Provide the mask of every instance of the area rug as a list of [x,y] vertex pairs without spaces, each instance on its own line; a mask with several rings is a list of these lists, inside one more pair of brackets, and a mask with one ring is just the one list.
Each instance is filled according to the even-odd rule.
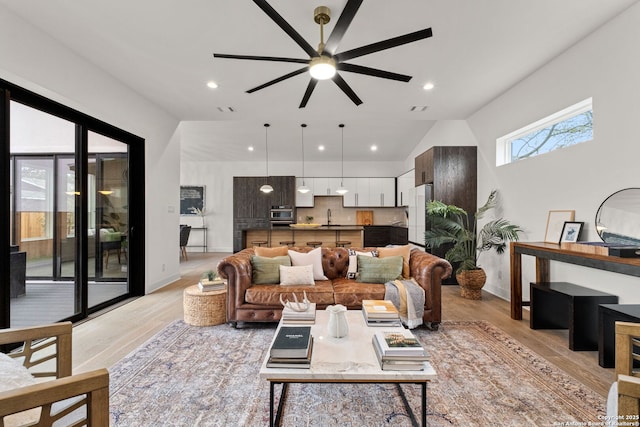
[[[195,327],[176,320],[110,369],[110,413],[112,426],[265,426],[269,420],[269,385],[257,375],[275,330],[271,325],[236,330],[226,325]],[[485,322],[466,322],[443,322],[437,332],[417,328],[414,332],[429,351],[438,376],[427,388],[429,426],[527,426],[596,425],[604,414],[604,399],[497,328]],[[412,424],[401,398],[394,385],[354,384],[293,384],[289,388],[282,419],[282,426],[403,426]],[[420,406],[420,387],[415,385],[403,385],[403,391],[410,406],[418,413]]]

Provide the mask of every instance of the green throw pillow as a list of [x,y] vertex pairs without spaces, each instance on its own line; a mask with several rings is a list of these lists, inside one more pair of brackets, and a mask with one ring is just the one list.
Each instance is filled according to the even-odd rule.
[[358,273],[356,280],[357,282],[370,283],[384,283],[398,279],[402,279],[403,260],[403,256],[395,256],[380,258],[357,255]]
[[282,265],[287,266],[291,266],[291,262],[289,256],[263,257],[254,255],[251,257],[252,271],[252,280],[254,284],[279,284],[280,282],[279,266]]

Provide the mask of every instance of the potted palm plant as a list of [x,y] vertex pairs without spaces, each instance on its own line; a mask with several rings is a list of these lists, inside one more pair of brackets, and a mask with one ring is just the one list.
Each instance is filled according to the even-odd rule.
[[445,255],[447,261],[458,265],[455,272],[457,281],[461,289],[461,296],[470,299],[481,299],[481,290],[486,280],[486,275],[483,269],[477,265],[479,253],[493,249],[500,254],[504,252],[509,241],[517,241],[522,230],[519,226],[513,224],[502,218],[495,219],[487,223],[478,231],[478,220],[482,218],[486,212],[494,208],[497,203],[497,190],[492,190],[485,204],[479,208],[471,220],[465,210],[454,205],[448,205],[440,201],[431,201],[427,203],[427,218],[431,226],[429,230],[425,232],[425,244],[427,248],[437,248],[447,244],[452,245]]

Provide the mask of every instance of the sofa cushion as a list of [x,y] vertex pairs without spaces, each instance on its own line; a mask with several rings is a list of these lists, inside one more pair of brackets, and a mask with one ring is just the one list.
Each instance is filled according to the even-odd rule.
[[272,258],[253,255],[251,256],[252,274],[252,282],[255,284],[279,284],[280,280],[279,265],[291,266],[291,262],[289,256],[272,257]]
[[293,285],[313,285],[315,284],[313,276],[313,265],[297,266],[289,266],[279,265],[280,275],[280,285],[288,286]]
[[314,280],[328,280],[328,278],[324,275],[323,271],[322,260],[322,249],[319,247],[306,253],[298,252],[290,250],[289,249],[288,254],[291,259],[291,263],[293,266],[312,265],[313,267]]
[[402,278],[403,260],[403,256],[392,256],[384,258],[378,258],[359,255],[357,256],[358,268],[358,275],[356,279],[357,282],[372,283],[386,283],[386,282]]
[[255,255],[266,257],[288,256],[288,246],[281,246],[279,247],[254,247],[254,251]]
[[403,257],[403,263],[402,276],[407,279],[410,278],[410,271],[409,262],[411,249],[411,245],[403,245],[405,246],[388,247],[384,247],[378,248],[378,257],[382,258],[394,256],[398,256],[399,255]]
[[315,303],[319,306],[334,305],[334,295],[331,281],[326,281],[316,281],[314,286],[295,285],[291,286],[269,285],[253,286],[247,289],[245,293],[245,301],[250,304],[282,307],[280,300],[280,295],[283,295],[283,300],[293,300],[292,293],[295,293],[299,301],[303,299],[303,291],[305,292],[309,301]]
[[364,283],[357,282],[345,278],[333,279],[334,298],[336,304],[341,304],[345,306],[349,309],[357,309],[361,308],[362,300],[367,299],[373,299],[380,300],[384,299],[385,293],[385,288],[384,284]]
[[355,279],[357,276],[357,271],[358,267],[357,260],[357,255],[361,255],[366,256],[375,257],[379,256],[377,251],[366,251],[362,252],[352,249],[348,249],[349,257],[349,264],[347,273],[346,278],[349,279]]

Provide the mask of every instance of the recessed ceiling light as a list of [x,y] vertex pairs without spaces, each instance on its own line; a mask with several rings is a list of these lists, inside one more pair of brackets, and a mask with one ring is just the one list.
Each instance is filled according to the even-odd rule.
[[248,151],[254,151],[254,147],[253,146],[249,146],[248,149]]
[[427,82],[423,87],[424,90],[432,90],[434,88],[434,84],[431,82]]
[[324,151],[325,148],[324,145],[319,145],[318,148],[319,151]]
[[218,88],[218,84],[214,81],[210,81],[208,82],[207,83],[207,87],[212,88],[210,89],[214,89]]
[[378,147],[376,145],[372,145],[370,148],[371,151],[377,151]]

